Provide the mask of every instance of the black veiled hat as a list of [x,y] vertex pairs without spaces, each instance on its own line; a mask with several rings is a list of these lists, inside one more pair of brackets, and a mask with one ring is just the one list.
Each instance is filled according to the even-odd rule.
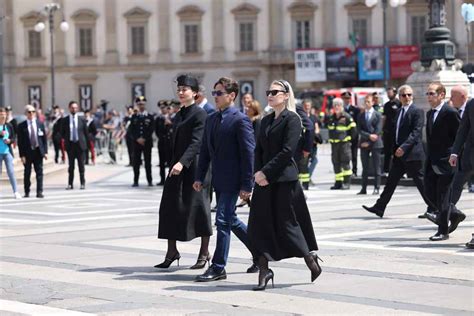
[[192,76],[188,75],[180,75],[177,79],[177,86],[187,86],[191,88],[194,92],[199,92],[199,83],[198,79]]

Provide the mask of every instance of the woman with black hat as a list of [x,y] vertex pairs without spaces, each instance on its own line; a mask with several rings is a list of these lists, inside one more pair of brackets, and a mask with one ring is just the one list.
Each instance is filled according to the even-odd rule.
[[210,261],[210,255],[208,250],[209,240],[212,233],[211,219],[209,202],[202,192],[196,192],[192,187],[195,177],[195,171],[198,161],[198,154],[200,150],[207,114],[203,109],[195,105],[195,98],[199,90],[199,84],[197,79],[188,75],[182,75],[177,78],[177,93],[182,107],[176,114],[173,124],[171,169],[165,183],[159,213],[158,239],[168,239],[168,247],[164,262],[155,266],[157,268],[168,268],[175,260],[179,263],[181,257],[176,245],[176,241],[188,241],[201,236],[201,246],[197,262],[190,269],[201,269]]

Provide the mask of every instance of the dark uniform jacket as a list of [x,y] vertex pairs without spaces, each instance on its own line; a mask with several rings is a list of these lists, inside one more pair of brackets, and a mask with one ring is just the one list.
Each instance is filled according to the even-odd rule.
[[137,113],[133,114],[131,118],[130,129],[130,135],[135,144],[137,139],[141,138],[145,138],[145,146],[152,146],[152,135],[154,131],[154,119],[152,115],[146,112],[142,113]]
[[350,142],[355,136],[357,132],[356,128],[356,124],[352,118],[351,115],[345,112],[341,112],[343,113],[337,118],[336,114],[331,115],[328,124],[329,138],[329,142],[331,143]]

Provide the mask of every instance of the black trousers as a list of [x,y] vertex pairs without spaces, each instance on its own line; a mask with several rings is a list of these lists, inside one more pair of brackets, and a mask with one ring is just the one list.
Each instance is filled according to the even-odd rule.
[[352,167],[352,171],[354,175],[357,175],[358,153],[358,145],[359,137],[357,134],[351,141],[351,151]]
[[33,151],[32,156],[26,157],[26,162],[24,166],[24,189],[25,193],[29,193],[31,184],[31,176],[32,164],[35,170],[36,178],[36,184],[37,182],[36,188],[37,194],[43,192],[43,158],[41,155],[39,148],[38,148]]
[[129,159],[129,165],[132,166],[133,164],[133,139],[129,138],[131,137],[126,136],[126,141],[127,151]]
[[135,142],[133,146],[134,147],[133,151],[133,155],[132,162],[133,160],[134,179],[134,183],[138,183],[139,179],[140,171],[141,160],[142,152],[143,154],[147,180],[149,184],[152,183],[152,170],[151,161],[152,143],[147,143],[143,146]]
[[438,233],[444,234],[448,234],[449,220],[451,213],[450,199],[451,195],[451,186],[454,174],[443,175],[439,175],[435,173],[430,163],[427,161],[426,172],[424,180],[425,193],[428,199],[434,202],[437,207],[439,211],[438,220]]
[[61,139],[54,139],[53,137],[53,142],[55,154],[54,159],[55,163],[58,163],[59,157],[61,150]]
[[380,197],[375,204],[375,208],[379,210],[385,211],[386,207],[390,201],[393,194],[400,180],[406,172],[410,178],[412,178],[416,186],[424,201],[428,205],[428,209],[432,210],[436,210],[436,205],[430,200],[426,197],[424,189],[422,167],[422,161],[404,161],[399,158],[394,156],[392,165],[389,172],[386,184],[382,193]]
[[474,173],[474,169],[467,170],[463,170],[459,169],[455,173],[452,185],[452,189],[451,202],[455,206],[461,197],[464,186],[466,183]]
[[394,151],[394,145],[395,145],[393,141],[393,134],[389,132],[385,131],[384,132],[382,136],[384,149],[383,147],[383,151],[384,155],[383,172],[387,174],[390,170],[390,168],[392,160],[392,155]]
[[78,142],[70,142],[69,148],[67,154],[68,152],[68,164],[69,162],[68,173],[69,175],[68,184],[72,186],[74,181],[75,160],[77,160],[78,167],[79,171],[81,185],[85,185],[85,170],[84,163],[85,155],[85,151],[81,149],[81,148]]
[[378,148],[364,149],[361,148],[361,159],[363,168],[362,175],[362,188],[363,190],[367,188],[368,181],[369,165],[369,159],[372,158],[374,173],[375,183],[374,188],[378,189],[380,186],[381,171],[380,168],[380,157],[381,149]]

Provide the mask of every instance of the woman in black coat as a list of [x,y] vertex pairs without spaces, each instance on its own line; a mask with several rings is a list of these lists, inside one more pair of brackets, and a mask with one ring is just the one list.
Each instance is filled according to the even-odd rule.
[[177,78],[177,91],[182,107],[176,115],[173,124],[171,169],[165,183],[159,213],[159,219],[158,238],[168,240],[168,247],[164,262],[155,266],[157,268],[168,268],[173,261],[177,260],[179,265],[180,254],[176,246],[176,241],[188,241],[201,236],[201,246],[197,262],[191,269],[202,269],[210,259],[208,247],[210,237],[212,233],[211,219],[209,202],[202,192],[196,192],[192,186],[195,179],[195,172],[198,161],[198,155],[201,145],[207,115],[205,111],[193,103],[199,89],[198,80],[193,77],[184,75]]
[[321,273],[321,268],[317,262],[318,256],[314,253],[318,249],[309,212],[301,185],[298,180],[298,169],[293,157],[302,132],[302,124],[295,108],[293,92],[288,82],[283,80],[273,81],[267,94],[269,104],[275,112],[263,118],[261,124],[260,131],[255,150],[255,186],[249,215],[248,234],[254,255],[258,257],[259,273],[258,286],[253,290],[264,290],[269,280],[273,280],[273,271],[268,268],[268,261],[278,261],[286,258],[297,257],[304,257],[306,263],[311,272],[311,281],[315,280]]

